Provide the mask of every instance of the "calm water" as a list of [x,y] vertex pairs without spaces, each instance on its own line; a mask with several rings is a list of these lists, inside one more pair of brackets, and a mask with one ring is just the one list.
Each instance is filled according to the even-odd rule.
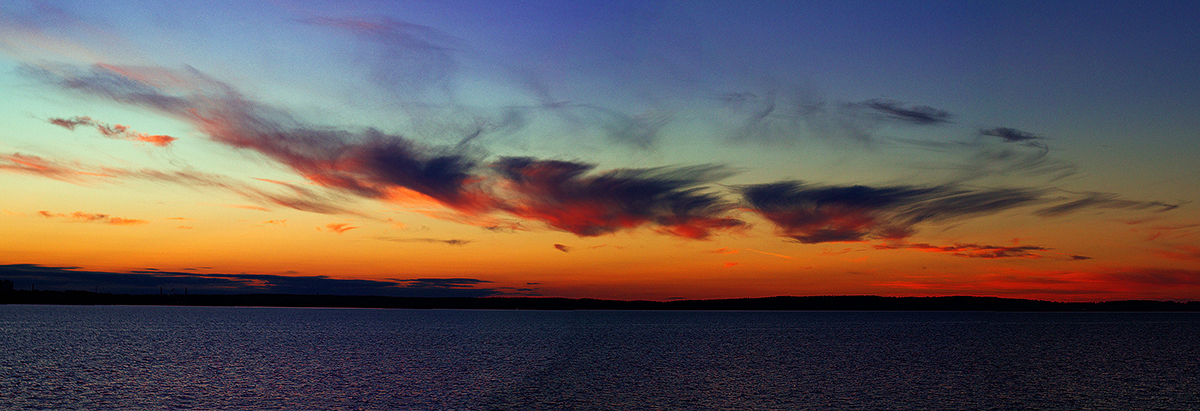
[[255,308],[0,306],[0,409],[122,408],[171,409],[410,409],[415,410],[574,409],[1200,409],[1200,315],[1192,313],[693,312],[570,312]]

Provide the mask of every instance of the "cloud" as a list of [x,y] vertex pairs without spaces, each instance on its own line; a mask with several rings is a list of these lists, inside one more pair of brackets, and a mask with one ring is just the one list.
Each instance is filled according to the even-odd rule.
[[505,181],[505,186],[511,194],[501,205],[506,212],[527,219],[542,221],[553,227],[582,236],[596,236],[652,224],[658,232],[693,239],[706,239],[716,230],[736,229],[743,226],[745,222],[725,215],[732,207],[717,195],[703,191],[703,185],[730,175],[727,169],[717,166],[674,167],[616,170],[593,175],[584,175],[595,166],[583,163],[506,156],[491,166]]
[[913,234],[915,225],[924,222],[948,221],[962,218],[989,214],[1038,202],[1041,196],[1041,190],[1021,189],[978,189],[972,190],[948,186],[919,187],[909,186],[873,187],[860,185],[850,186],[829,186],[809,185],[796,181],[774,183],[739,187],[749,209],[758,213],[775,224],[782,235],[807,244],[829,242],[857,242],[875,238],[888,239],[901,239]]
[[748,248],[745,250],[760,254],[786,259],[793,259],[793,257],[785,255],[780,254],[761,251],[753,249],[748,249]]
[[1059,204],[1035,210],[1033,214],[1045,217],[1058,216],[1090,208],[1171,210],[1179,206],[1156,201],[1138,201],[1121,199],[1117,195],[1102,193],[1083,193],[1081,198],[1050,197],[1051,189],[1021,188],[971,188],[951,184],[936,186],[911,186],[905,185],[874,187],[862,185],[846,186],[811,185],[797,180],[738,187],[746,207],[774,223],[782,235],[807,244],[829,242],[859,242],[874,239],[899,240],[912,235],[917,225],[928,222],[945,222],[990,215],[1017,208],[1055,202]]
[[1111,193],[1085,192],[1081,198],[1038,210],[1036,214],[1042,216],[1057,216],[1089,208],[1114,209],[1131,209],[1135,210],[1148,209],[1159,212],[1168,211],[1178,208],[1181,204],[1170,204],[1159,201],[1140,201],[1121,199],[1118,195]]
[[1200,247],[1185,245],[1181,245],[1174,247],[1174,250],[1170,250],[1158,251],[1157,254],[1162,257],[1176,260],[1187,261],[1200,261]]
[[979,130],[981,135],[998,137],[1002,139],[1006,142],[1019,142],[1030,143],[1039,140],[1043,140],[1044,137],[1028,132],[1022,131],[1014,128],[1004,127],[999,127],[995,128]]
[[1191,295],[1200,295],[1200,270],[1174,269],[1151,267],[1130,267],[1126,268],[1109,268],[1090,271],[1040,271],[1008,270],[971,276],[921,276],[908,279],[875,283],[879,286],[919,292],[923,295],[956,295],[1011,296],[1062,301],[1089,301],[1123,299],[1168,299]]
[[[909,249],[934,253],[942,253],[960,257],[992,259],[1005,258],[1045,258],[1037,252],[1051,250],[1047,248],[1038,246],[999,246],[968,243],[958,243],[948,246],[938,246],[925,243],[895,243],[875,245],[874,248],[878,250]],[[1088,257],[1078,256],[1071,257],[1083,257],[1070,259],[1084,259]]]
[[33,284],[38,290],[99,290],[103,292],[141,294],[158,294],[162,288],[182,293],[186,287],[189,293],[205,294],[254,293],[355,295],[369,295],[419,297],[479,297],[527,293],[505,287],[485,288],[489,281],[469,278],[433,278],[368,280],[296,275],[175,272],[148,269],[125,272],[84,271],[76,267],[60,267],[31,264],[0,265],[0,278],[8,278],[19,284]]
[[[230,86],[188,67],[180,71],[149,67],[97,65],[85,71],[72,66],[40,67],[25,67],[33,76],[61,87],[151,109],[191,123],[214,140],[237,148],[253,150],[289,167],[304,178],[321,186],[368,198],[391,200],[429,200],[460,211],[471,211],[486,208],[488,199],[475,188],[472,173],[477,161],[466,153],[449,148],[434,149],[397,135],[388,134],[372,128],[353,131],[307,125],[282,110],[246,99]],[[286,206],[301,209],[310,208],[317,212],[329,211],[308,203],[276,201]]]
[[904,103],[893,100],[873,99],[858,103],[849,103],[848,107],[866,109],[882,114],[889,119],[917,125],[936,125],[949,123],[953,115],[944,110],[922,105],[905,107]]
[[92,222],[113,225],[119,225],[123,226],[149,224],[149,220],[129,219],[118,217],[114,217],[106,214],[88,213],[77,211],[69,214],[53,213],[44,210],[37,213],[42,216],[48,218],[60,218],[75,222]]
[[728,254],[736,254],[740,251],[738,249],[722,248],[710,250],[706,252],[713,254],[727,255]]
[[361,227],[351,226],[345,223],[330,223],[325,226],[325,228],[330,231],[339,234],[341,234],[349,230],[355,229]]
[[568,252],[572,251],[573,248],[562,244],[554,244],[553,246],[560,251],[564,252]]
[[98,177],[112,177],[112,175],[99,171],[90,171],[75,165],[65,164],[45,159],[39,156],[14,153],[6,155],[0,155],[0,170],[36,175],[57,180],[75,183],[79,183],[89,178]]
[[[342,199],[335,196],[325,195],[297,185],[285,185],[291,194],[278,193],[265,190],[219,175],[188,170],[182,171],[164,171],[148,169],[134,170],[110,167],[90,166],[51,160],[37,156],[15,153],[10,155],[0,155],[0,170],[36,175],[77,184],[81,184],[97,179],[109,180],[114,179],[129,179],[178,184],[192,188],[212,188],[226,190],[260,203],[278,205],[305,211],[327,214],[360,214],[333,203]],[[256,209],[266,211],[262,206],[230,206],[232,207]]]
[[452,246],[462,246],[476,241],[471,240],[457,239],[416,238],[412,238],[390,237],[383,236],[379,237],[375,237],[376,239],[386,241],[406,243],[443,243]]
[[128,126],[120,125],[111,125],[93,120],[89,117],[84,116],[82,117],[78,116],[70,119],[58,118],[51,118],[47,120],[49,123],[63,127],[72,130],[81,125],[94,127],[104,136],[109,138],[150,143],[160,147],[165,147],[169,145],[178,138],[165,135],[151,135],[131,130]]
[[379,87],[390,92],[394,96],[411,101],[419,100],[434,86],[447,95],[453,91],[453,79],[460,65],[454,53],[462,47],[460,40],[431,27],[384,18],[374,21],[317,17],[301,20],[305,23],[315,26],[334,28],[351,34],[375,46],[368,55],[360,56],[358,60],[367,61],[370,68],[370,79]]
[[[152,67],[97,65],[86,69],[70,66],[25,66],[30,75],[60,87],[158,111],[191,123],[215,141],[241,149],[251,150],[286,166],[315,185],[315,189],[281,182],[292,193],[285,195],[202,179],[189,182],[186,175],[140,171],[139,178],[170,180],[186,184],[218,185],[260,202],[320,213],[352,213],[336,203],[347,201],[344,195],[411,205],[443,206],[454,213],[430,212],[432,216],[486,226],[497,226],[492,214],[506,214],[586,237],[645,227],[664,234],[703,241],[717,232],[745,229],[745,222],[731,215],[736,208],[720,194],[708,190],[710,185],[734,173],[720,166],[663,167],[595,172],[593,163],[505,156],[489,163],[481,153],[463,146],[431,147],[402,136],[371,128],[352,130],[307,124],[284,110],[249,100],[230,86],[190,68],[175,70]],[[803,243],[840,242],[906,238],[922,222],[945,221],[988,214],[1049,200],[1043,188],[971,189],[950,185],[927,187],[807,186],[797,181],[747,186],[737,189],[751,209],[774,223],[784,235]],[[1070,173],[1074,166],[1047,160],[1044,145],[1036,153],[1005,150],[982,150],[971,163],[973,170],[986,174],[1015,172]],[[913,124],[949,123],[950,113],[924,106],[909,106],[890,100],[871,100],[849,106]],[[1085,208],[1175,208],[1166,203],[1123,200],[1110,195],[1091,194],[1040,210],[1038,215],[1053,216]],[[4,168],[63,179],[79,179],[69,171],[11,156]],[[406,26],[374,26],[339,20],[322,22],[359,30],[421,30]],[[1014,138],[1028,140],[1022,132],[994,132]],[[407,34],[388,34],[389,41],[404,42]],[[416,48],[433,47],[412,39]]]

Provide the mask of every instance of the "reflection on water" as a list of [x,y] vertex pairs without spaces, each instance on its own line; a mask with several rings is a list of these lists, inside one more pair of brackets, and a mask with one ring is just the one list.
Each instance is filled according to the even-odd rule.
[[122,408],[283,409],[516,409],[1084,409],[1200,409],[1200,314],[1190,313],[717,312],[388,310],[267,308],[0,306],[0,409]]

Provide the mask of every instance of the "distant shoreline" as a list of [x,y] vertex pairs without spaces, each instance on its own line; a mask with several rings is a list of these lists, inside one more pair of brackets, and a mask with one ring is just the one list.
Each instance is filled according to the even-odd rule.
[[1181,302],[1145,300],[1131,300],[1096,302],[1059,302],[1010,298],[959,296],[937,297],[827,296],[780,296],[776,297],[669,301],[578,299],[546,297],[407,297],[273,294],[114,294],[83,291],[53,291],[13,290],[0,295],[0,304],[93,305],[236,306],[338,308],[453,309],[534,310],[630,310],[685,311],[713,310],[722,311],[994,311],[1017,312],[1200,312],[1200,301]]

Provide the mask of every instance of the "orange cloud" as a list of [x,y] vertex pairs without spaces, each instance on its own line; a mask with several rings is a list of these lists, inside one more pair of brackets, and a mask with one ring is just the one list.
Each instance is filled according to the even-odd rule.
[[70,214],[54,213],[45,210],[37,212],[42,216],[48,218],[62,218],[70,221],[79,222],[94,222],[115,225],[135,225],[148,224],[150,221],[137,219],[129,219],[118,217],[113,217],[107,214],[87,213],[78,211]]
[[38,156],[15,153],[8,155],[0,155],[0,170],[31,174],[63,181],[78,183],[89,177],[112,177],[111,174],[95,171],[86,170],[78,166],[74,166],[51,161]]
[[785,255],[767,252],[751,249],[748,248],[745,250],[764,255],[772,256],[785,259],[793,259],[793,257]]
[[349,230],[355,229],[361,227],[351,226],[345,223],[330,223],[325,226],[328,230],[336,233],[341,234]]
[[165,135],[152,135],[131,130],[129,126],[119,124],[111,125],[102,122],[96,121],[86,116],[77,116],[69,119],[63,118],[51,118],[47,120],[49,123],[63,127],[73,131],[78,126],[87,126],[94,127],[104,136],[109,138],[150,143],[157,146],[166,147],[178,138]]

